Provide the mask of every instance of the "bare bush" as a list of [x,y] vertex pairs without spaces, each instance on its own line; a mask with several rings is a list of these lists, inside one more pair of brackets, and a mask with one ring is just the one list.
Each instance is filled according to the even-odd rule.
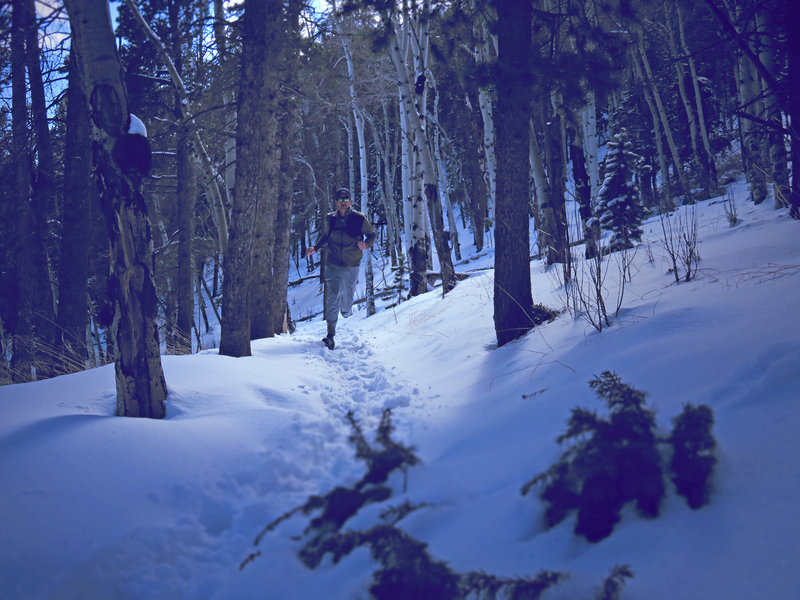
[[723,207],[730,227],[733,227],[739,222],[737,209],[732,191],[727,188],[723,203]]
[[670,270],[674,275],[676,283],[683,281],[690,281],[696,276],[700,260],[696,206],[692,204],[673,211],[662,211],[659,216],[662,232],[662,243],[671,264]]

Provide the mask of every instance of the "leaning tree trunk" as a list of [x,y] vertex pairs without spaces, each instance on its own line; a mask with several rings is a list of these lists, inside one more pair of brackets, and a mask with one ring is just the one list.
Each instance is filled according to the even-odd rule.
[[[662,187],[664,195],[663,210],[669,211],[674,208],[673,196],[671,188],[667,162],[663,146],[660,122],[655,104],[648,90],[646,85],[641,89],[651,116],[653,136],[659,163],[659,168],[662,175]],[[634,55],[631,58],[636,76],[644,85],[645,81],[640,62]]]
[[702,150],[701,159],[704,160],[711,179],[711,183],[715,189],[718,185],[718,179],[714,157],[711,146],[705,115],[699,77],[697,71],[695,59],[688,45],[686,38],[683,11],[680,2],[676,2],[678,18],[679,35],[682,49],[688,63],[691,77],[697,114],[698,126],[699,131],[702,142]]
[[160,347],[157,321],[158,307],[153,274],[154,262],[147,206],[141,190],[141,177],[149,170],[150,152],[146,139],[139,135],[128,133],[131,120],[107,2],[101,0],[66,0],[74,43],[81,69],[92,124],[93,153],[102,206],[109,232],[111,267],[109,286],[115,314],[112,330],[116,358],[117,415],[158,418],[165,417],[167,390],[160,359]]
[[[706,161],[703,157],[701,144],[699,138],[699,129],[696,115],[686,89],[686,72],[682,61],[684,57],[680,56],[676,45],[669,6],[665,3],[664,8],[667,30],[667,40],[675,70],[677,87],[689,128],[689,134],[694,164],[698,172],[699,182],[703,189],[703,199],[710,199],[712,191],[711,175]],[[678,1],[674,0],[676,8],[676,18],[680,21],[682,13],[677,9]]]
[[646,78],[646,82],[652,94],[655,105],[668,145],[673,160],[673,164],[685,198],[685,203],[689,204],[693,203],[691,191],[681,164],[677,148],[667,116],[666,110],[654,78],[647,55],[644,43],[644,33],[642,29],[638,27],[637,36],[637,44],[640,58]]

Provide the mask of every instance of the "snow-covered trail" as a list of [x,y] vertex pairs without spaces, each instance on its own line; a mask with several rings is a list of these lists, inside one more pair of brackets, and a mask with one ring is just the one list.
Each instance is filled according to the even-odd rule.
[[430,401],[417,385],[404,379],[378,358],[369,336],[361,331],[358,322],[364,319],[364,312],[358,312],[337,332],[335,349],[331,351],[324,347],[321,341],[325,327],[324,322],[309,325],[292,335],[254,342],[253,355],[258,356],[274,351],[275,343],[285,352],[298,354],[303,363],[302,372],[298,374],[298,390],[310,399],[315,400],[328,416],[328,421],[348,427],[347,414],[352,413],[369,440],[386,409],[391,409],[398,442],[413,443],[411,438],[414,421],[405,409],[413,408],[423,412]]
[[[321,321],[304,326],[294,335],[254,341],[250,358],[227,358],[212,350],[191,356],[162,356],[169,391],[167,417],[162,421],[116,418],[113,367],[35,383],[3,388],[1,396],[14,392],[4,405],[6,438],[16,452],[0,457],[5,493],[0,499],[4,522],[2,538],[9,553],[0,552],[0,559],[17,565],[15,578],[0,585],[0,598],[60,598],[63,590],[75,591],[77,597],[129,600],[162,600],[165,588],[174,591],[172,597],[214,598],[221,581],[236,581],[240,562],[253,550],[253,539],[265,525],[315,494],[324,494],[339,485],[351,485],[363,476],[364,468],[348,438],[352,431],[346,415],[352,412],[370,443],[385,408],[396,410],[394,439],[411,444],[412,420],[399,415],[407,407],[425,402],[417,390],[381,365],[359,327],[342,328],[334,351],[327,350],[320,341],[326,324]],[[303,574],[290,540],[270,540],[270,551],[283,553],[277,564]],[[84,538],[83,528],[87,522],[101,522],[111,543]],[[38,478],[41,464],[50,464],[59,477]],[[5,468],[15,459],[31,464],[27,470]],[[50,523],[32,538],[29,523]],[[41,429],[40,415],[48,415],[46,432]],[[255,573],[270,561],[262,560]],[[364,318],[359,312],[350,322]]]

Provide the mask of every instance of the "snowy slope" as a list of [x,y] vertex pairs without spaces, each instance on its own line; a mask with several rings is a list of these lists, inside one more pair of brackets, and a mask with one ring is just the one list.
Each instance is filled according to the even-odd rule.
[[[730,229],[719,199],[698,205],[702,265],[696,280],[676,285],[663,259],[658,221],[649,221],[620,317],[602,334],[568,313],[498,350],[493,332],[490,270],[476,271],[443,300],[437,290],[365,319],[363,310],[341,324],[334,353],[322,347],[323,321],[302,322],[294,335],[254,342],[252,358],[233,359],[208,351],[188,357],[162,357],[169,391],[167,420],[153,421],[116,418],[113,366],[44,381],[0,388],[0,599],[90,600],[365,598],[375,565],[364,547],[333,565],[329,558],[311,572],[295,556],[309,518],[298,514],[253,543],[264,526],[313,495],[356,482],[364,473],[364,463],[355,459],[345,414],[352,410],[370,438],[385,408],[393,408],[396,439],[413,446],[423,463],[391,478],[394,498],[362,510],[344,528],[369,529],[382,509],[407,501],[429,504],[399,522],[404,531],[429,544],[429,553],[459,572],[478,570],[504,576],[536,575],[542,568],[568,572],[571,578],[547,592],[543,598],[590,598],[614,565],[629,564],[635,575],[622,592],[623,600],[800,598],[800,520],[794,507],[800,488],[797,465],[800,458],[800,239],[797,222],[765,205],[744,204],[744,187],[735,189],[741,223]],[[685,403],[708,404],[715,412],[719,462],[711,505],[692,512],[670,485],[660,518],[646,521],[627,508],[612,536],[595,545],[573,535],[574,516],[549,532],[540,525],[545,505],[535,496],[521,496],[520,486],[554,462],[561,452],[556,441],[573,406],[604,409],[586,382],[607,368],[647,394],[665,434]],[[534,300],[555,308],[562,307],[554,276],[532,263]],[[313,282],[292,290],[296,313],[322,301]],[[458,270],[491,267],[491,251]],[[239,564],[257,548],[262,554],[240,571]]]

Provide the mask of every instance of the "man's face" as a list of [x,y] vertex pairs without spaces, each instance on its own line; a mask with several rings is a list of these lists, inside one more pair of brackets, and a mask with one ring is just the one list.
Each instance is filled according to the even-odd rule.
[[352,204],[352,199],[348,198],[339,198],[335,201],[337,202],[337,207],[341,212],[345,212]]

